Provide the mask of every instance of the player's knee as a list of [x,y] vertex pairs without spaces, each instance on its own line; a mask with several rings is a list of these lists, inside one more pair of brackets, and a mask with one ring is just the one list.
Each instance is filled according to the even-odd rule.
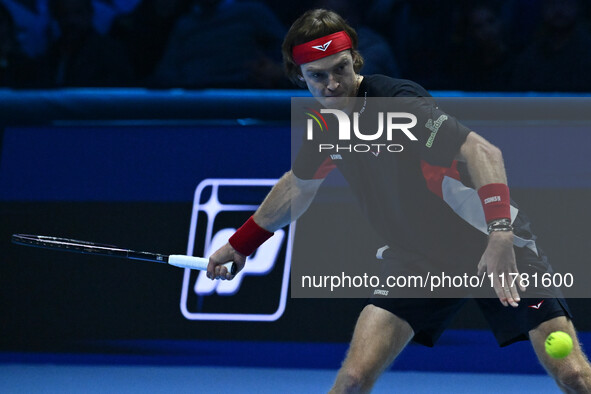
[[577,366],[573,368],[563,369],[557,374],[556,379],[558,383],[561,388],[566,389],[565,391],[570,392],[580,393],[589,392],[591,389],[591,375],[588,369],[581,367]]
[[370,376],[362,371],[357,369],[349,368],[344,368],[339,375],[340,384],[338,386],[342,388],[342,393],[351,393],[366,392],[373,386],[373,382]]

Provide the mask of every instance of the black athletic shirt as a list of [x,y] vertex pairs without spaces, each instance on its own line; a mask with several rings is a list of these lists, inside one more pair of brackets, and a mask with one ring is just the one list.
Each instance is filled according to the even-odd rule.
[[[369,152],[350,152],[346,149],[319,152],[319,142],[346,145],[336,139],[338,126],[328,124],[328,130],[334,130],[321,135],[322,141],[305,139],[292,167],[293,174],[301,179],[314,179],[323,178],[336,166],[347,180],[363,211],[371,224],[389,245],[393,245],[422,254],[432,259],[457,259],[469,264],[476,264],[486,246],[486,225],[480,200],[472,187],[464,165],[455,159],[470,130],[449,115],[439,109],[431,95],[419,85],[411,81],[391,78],[381,75],[365,76],[360,86],[355,111],[359,113],[360,129],[377,130],[378,112],[384,111],[413,113],[417,118],[417,125],[410,130],[419,141],[412,141],[401,132],[393,134],[393,141],[387,141],[384,134],[381,141],[369,141],[350,140],[351,144],[400,144],[404,149],[400,152],[387,152],[382,146],[378,155],[374,145]],[[526,220],[522,218],[513,224],[520,226],[517,232],[525,238],[515,237],[517,246],[527,246],[536,251]],[[378,101],[366,101],[364,97],[400,97],[400,106],[396,108],[383,108]],[[324,116],[327,122],[336,121],[335,116]],[[517,215],[517,209],[513,208],[513,216]]]

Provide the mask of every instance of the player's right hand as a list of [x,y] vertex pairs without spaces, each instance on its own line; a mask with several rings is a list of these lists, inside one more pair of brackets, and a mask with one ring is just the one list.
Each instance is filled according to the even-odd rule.
[[[239,272],[244,268],[246,261],[246,256],[238,252],[228,243],[225,244],[209,257],[209,262],[207,268],[207,277],[210,279],[232,280],[238,272]],[[236,273],[233,275],[222,265],[228,262],[234,262],[237,267]]]
[[485,272],[493,275],[493,287],[496,294],[503,306],[508,306],[517,307],[520,301],[519,290],[526,291],[520,282],[512,279],[519,275],[516,263],[515,255],[513,247],[513,232],[498,231],[490,233],[487,247],[478,265],[478,275],[480,276]]

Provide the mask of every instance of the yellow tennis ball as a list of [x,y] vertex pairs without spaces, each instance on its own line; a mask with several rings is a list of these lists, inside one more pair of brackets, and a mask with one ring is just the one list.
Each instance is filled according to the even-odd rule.
[[556,331],[549,334],[545,342],[545,349],[548,355],[554,358],[559,359],[564,358],[569,355],[573,347],[573,343],[572,339],[569,334],[562,331]]

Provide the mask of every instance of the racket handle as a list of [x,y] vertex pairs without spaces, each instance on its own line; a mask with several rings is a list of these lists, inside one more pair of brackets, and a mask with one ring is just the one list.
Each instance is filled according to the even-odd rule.
[[[185,255],[170,255],[168,259],[168,264],[182,268],[186,268],[200,270],[204,271],[207,270],[209,259],[200,257],[189,256]],[[236,264],[232,262],[227,263],[223,264],[231,274],[236,274]]]

